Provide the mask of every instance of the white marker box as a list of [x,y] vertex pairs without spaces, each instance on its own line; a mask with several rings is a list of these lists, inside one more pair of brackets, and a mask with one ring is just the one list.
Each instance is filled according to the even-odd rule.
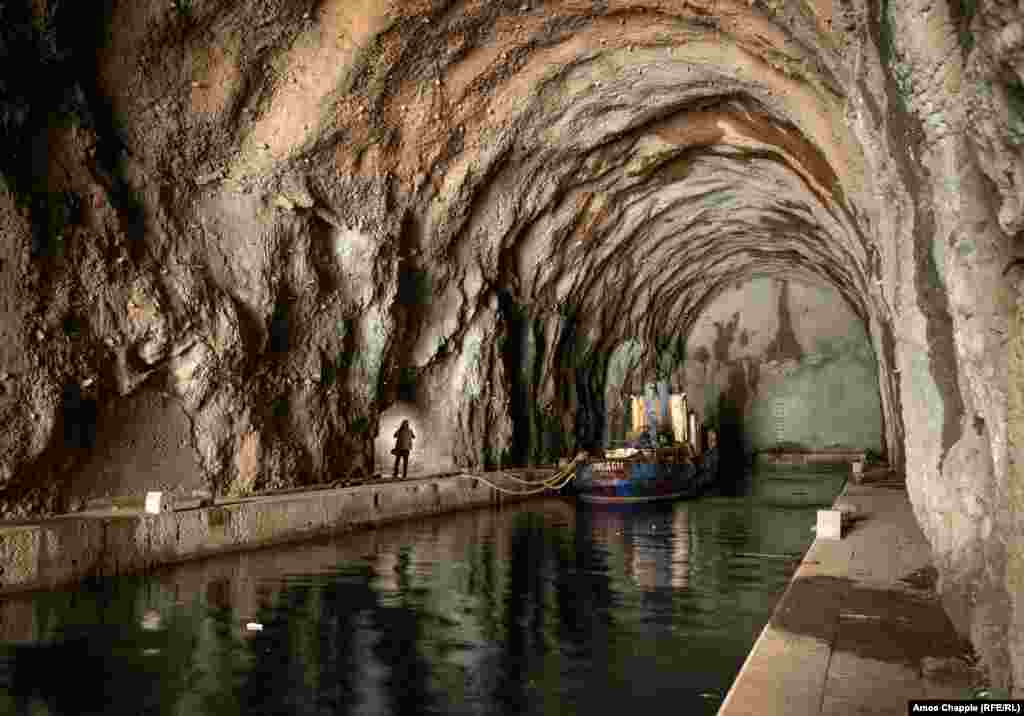
[[827,539],[842,539],[842,513],[838,510],[818,510],[816,532],[818,538]]
[[145,512],[149,514],[158,514],[169,508],[165,501],[162,492],[152,492],[147,492],[145,502]]

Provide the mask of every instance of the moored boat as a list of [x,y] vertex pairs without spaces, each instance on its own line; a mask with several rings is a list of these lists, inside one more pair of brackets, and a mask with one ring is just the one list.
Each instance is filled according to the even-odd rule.
[[615,504],[641,503],[695,497],[715,480],[717,473],[717,447],[710,448],[699,460],[692,459],[686,446],[662,448],[634,448],[606,451],[602,456],[589,458],[577,466],[574,487],[579,498],[585,502]]

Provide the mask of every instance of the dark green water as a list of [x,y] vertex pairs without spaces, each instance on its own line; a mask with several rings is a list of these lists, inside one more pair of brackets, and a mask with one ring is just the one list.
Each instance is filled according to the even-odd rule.
[[0,713],[34,714],[558,714],[632,713],[641,714],[714,714],[812,537],[816,509],[830,505],[843,483],[842,475],[762,473],[739,487],[735,496],[715,496],[653,508],[585,507],[563,499],[540,500],[502,509],[458,513],[279,550],[268,550],[193,563],[142,578],[125,578],[0,602]]

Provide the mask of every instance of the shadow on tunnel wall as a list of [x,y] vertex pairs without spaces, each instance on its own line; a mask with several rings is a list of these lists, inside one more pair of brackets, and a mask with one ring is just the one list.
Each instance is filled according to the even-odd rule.
[[723,487],[727,487],[731,484],[740,482],[750,463],[751,444],[745,429],[742,407],[726,393],[722,393],[718,398],[717,424],[720,459],[720,474]]
[[98,404],[96,400],[84,396],[80,387],[76,384],[68,384],[63,391],[63,408],[60,419],[63,428],[65,448],[70,451],[75,450],[88,450],[96,444],[97,432]]
[[528,322],[521,307],[515,302],[509,289],[498,289],[499,314],[504,323],[505,336],[500,344],[505,373],[509,381],[509,412],[512,423],[512,438],[504,464],[513,465],[524,465],[528,463],[530,454],[530,403],[529,399],[530,387],[523,373],[523,368],[526,357],[525,345],[527,338]]

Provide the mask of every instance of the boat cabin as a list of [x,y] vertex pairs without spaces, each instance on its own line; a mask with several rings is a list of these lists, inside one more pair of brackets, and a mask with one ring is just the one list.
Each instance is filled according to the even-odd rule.
[[686,446],[690,455],[699,456],[703,451],[702,431],[696,412],[689,408],[686,393],[668,393],[665,389],[657,392],[649,390],[646,395],[630,395],[627,399],[629,405],[630,429],[627,433],[625,442],[627,447],[652,447],[660,449],[676,449]]

